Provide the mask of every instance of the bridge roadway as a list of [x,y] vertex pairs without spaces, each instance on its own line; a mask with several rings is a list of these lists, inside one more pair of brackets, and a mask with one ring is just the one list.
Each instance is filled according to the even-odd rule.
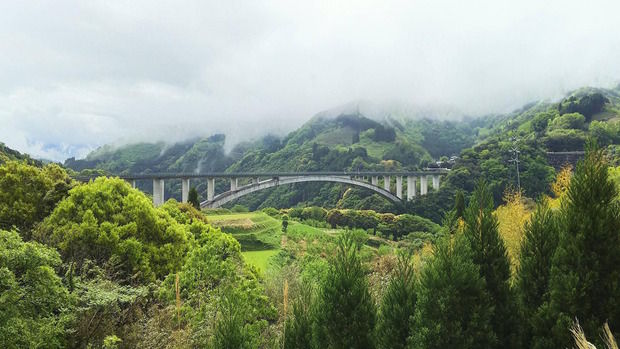
[[[201,174],[189,173],[162,173],[127,175],[119,175],[118,177],[131,183],[135,189],[137,180],[153,180],[153,202],[156,207],[165,202],[164,185],[166,180],[180,180],[182,184],[182,202],[188,202],[190,184],[190,180],[207,179],[207,199],[200,203],[201,207],[215,208],[254,192],[282,185],[309,182],[330,182],[350,185],[371,190],[394,202],[403,202],[403,186],[406,190],[406,201],[416,198],[419,189],[419,195],[426,195],[428,191],[429,178],[431,178],[432,188],[439,191],[440,177],[449,173],[445,168],[437,170],[400,172],[388,171],[354,172],[279,172],[205,173]],[[219,194],[215,195],[215,180],[230,180],[230,190]],[[81,181],[89,181],[95,177],[75,177]],[[395,177],[394,184],[390,178]],[[406,178],[405,184],[402,179]]]

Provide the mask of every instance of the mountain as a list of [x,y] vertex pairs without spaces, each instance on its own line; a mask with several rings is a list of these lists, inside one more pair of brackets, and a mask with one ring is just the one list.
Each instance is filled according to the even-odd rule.
[[[587,136],[596,136],[604,147],[620,143],[620,86],[614,89],[584,88],[574,91],[559,101],[536,101],[510,113],[451,121],[407,117],[406,113],[378,113],[371,118],[345,107],[339,115],[335,110],[319,113],[299,128],[282,138],[270,135],[258,140],[238,144],[229,152],[225,151],[225,135],[218,135],[171,144],[161,142],[133,144],[118,147],[104,146],[80,160],[68,159],[64,165],[75,170],[94,169],[113,174],[168,172],[190,172],[195,173],[220,172],[381,170],[385,169],[413,170],[435,165],[439,161],[455,155],[459,157],[444,184],[448,188],[443,195],[450,195],[457,187],[470,191],[478,178],[484,178],[490,183],[496,202],[500,203],[505,189],[517,185],[517,174],[513,159],[515,146],[519,151],[519,177],[521,186],[527,195],[534,197],[547,191],[556,171],[547,163],[547,152],[582,150]],[[253,209],[270,206],[289,207],[299,203],[335,207],[370,208],[381,210],[395,209],[388,202],[365,191],[334,184],[316,184],[308,183],[285,188],[275,188],[242,198],[239,202]],[[412,209],[429,211],[436,216],[452,199],[432,194],[417,202]],[[166,186],[167,195],[179,196],[179,183],[171,183]],[[204,195],[205,183],[192,183]],[[218,191],[225,191],[229,183],[218,183]],[[145,190],[149,192],[151,183],[138,183]]]
[[4,162],[12,160],[25,161],[32,165],[38,166],[42,166],[42,162],[38,160],[32,159],[29,155],[21,153],[8,147],[4,143],[0,142],[0,164]]
[[[111,174],[178,172],[205,173],[209,172],[274,171],[292,171],[408,169],[413,170],[432,165],[443,156],[457,155],[463,148],[473,145],[477,131],[465,122],[441,121],[426,119],[415,120],[389,117],[380,122],[366,117],[358,113],[329,116],[322,112],[282,139],[270,134],[256,141],[237,144],[229,153],[225,151],[225,135],[219,135],[172,144],[162,142],[133,144],[116,147],[104,146],[91,153],[84,160],[68,159],[64,165],[76,171],[95,169]],[[345,192],[356,197],[367,198],[367,193],[337,185],[300,184],[297,188],[280,189],[256,195],[243,202],[253,208],[264,206],[292,206],[300,201],[337,206]],[[172,183],[166,187],[169,194],[178,195],[178,184]],[[384,205],[390,204],[377,197],[370,197],[371,202],[379,201]],[[204,183],[195,183],[199,191],[205,191]],[[150,183],[138,183],[145,190],[149,190]],[[225,190],[227,183],[220,183],[218,190]]]

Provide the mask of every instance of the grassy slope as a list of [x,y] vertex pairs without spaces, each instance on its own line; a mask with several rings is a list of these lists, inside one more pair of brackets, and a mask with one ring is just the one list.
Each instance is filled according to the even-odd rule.
[[[288,243],[318,244],[326,239],[332,239],[342,233],[342,229],[333,229],[317,228],[295,221],[290,221],[286,234],[281,232],[281,220],[267,215],[261,212],[250,212],[248,213],[212,214],[207,216],[210,223],[233,235],[240,243],[242,247],[242,252],[247,262],[253,265],[263,272],[269,269],[272,257],[276,256],[283,246]],[[383,239],[376,237],[370,237],[367,248],[374,249],[378,246],[386,243]]]

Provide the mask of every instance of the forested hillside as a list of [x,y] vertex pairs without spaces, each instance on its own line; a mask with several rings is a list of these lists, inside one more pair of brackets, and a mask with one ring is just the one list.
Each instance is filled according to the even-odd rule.
[[[422,214],[439,222],[449,200],[459,188],[472,192],[475,178],[486,177],[496,203],[500,203],[505,189],[519,185],[527,196],[535,197],[547,191],[556,171],[547,163],[547,152],[583,151],[586,137],[595,136],[603,147],[620,143],[620,88],[612,89],[583,88],[573,92],[557,102],[542,101],[531,103],[509,114],[469,118],[458,121],[443,121],[387,116],[380,121],[372,120],[358,113],[330,117],[320,114],[283,138],[268,136],[256,141],[237,144],[229,153],[225,151],[225,135],[219,135],[170,145],[163,143],[143,143],[117,147],[105,146],[90,154],[83,160],[68,159],[64,165],[75,170],[96,169],[112,174],[166,172],[300,171],[411,170],[437,165],[437,161],[442,161],[441,166],[451,167],[452,171],[442,186],[446,191],[431,194],[403,209]],[[289,207],[299,204],[342,208],[373,209],[380,211],[400,209],[380,197],[361,190],[334,184],[299,184],[289,188],[274,188],[243,198],[238,202],[252,209],[267,207]],[[166,187],[169,195],[178,195],[178,183]],[[519,184],[514,160],[516,148],[519,152]],[[204,198],[205,183],[195,183]],[[150,191],[150,183],[139,183],[142,189]],[[219,183],[218,191],[226,190],[228,183]],[[455,163],[447,161],[452,156],[459,156]]]
[[[189,172],[194,173],[247,171],[251,172],[272,171],[354,171],[391,169],[396,170],[413,170],[435,165],[436,160],[458,154],[463,147],[471,146],[476,138],[476,130],[466,122],[436,121],[425,119],[414,120],[406,119],[399,120],[388,118],[380,123],[358,114],[344,115],[333,117],[317,116],[283,138],[268,136],[256,141],[237,144],[229,153],[224,150],[225,136],[221,135],[169,145],[162,143],[143,143],[117,147],[105,146],[90,154],[83,160],[68,159],[64,165],[74,170],[97,169],[113,174],[168,172]],[[272,207],[289,207],[301,202],[308,204],[321,204],[332,207],[372,208],[380,210],[391,209],[391,204],[379,197],[366,192],[337,185],[301,184],[291,188],[277,188],[241,201],[251,208]],[[173,185],[166,188],[169,193],[177,194],[179,188]],[[197,189],[203,194],[206,189],[204,183],[197,183]],[[139,183],[147,192],[151,183]],[[219,190],[225,190],[228,184],[221,182]]]
[[31,159],[29,155],[21,153],[6,146],[4,143],[0,142],[0,164],[7,161],[12,160],[22,160],[32,164],[38,165],[40,166],[42,164],[41,161]]

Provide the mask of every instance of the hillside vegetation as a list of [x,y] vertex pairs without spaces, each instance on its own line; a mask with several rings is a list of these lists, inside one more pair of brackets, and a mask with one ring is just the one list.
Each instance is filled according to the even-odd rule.
[[[597,137],[600,145],[613,147],[620,142],[620,88],[612,89],[583,88],[571,93],[558,102],[539,101],[508,114],[469,118],[458,121],[439,121],[428,119],[411,119],[400,116],[388,116],[379,121],[367,118],[358,113],[330,117],[320,114],[283,138],[268,136],[256,141],[240,143],[227,153],[224,149],[225,136],[221,135],[169,145],[164,143],[126,145],[118,148],[106,146],[92,153],[83,160],[68,159],[64,165],[79,171],[88,168],[115,174],[165,172],[310,171],[414,170],[436,165],[451,167],[452,171],[442,185],[442,190],[403,207],[397,207],[376,194],[338,184],[308,183],[266,190],[240,199],[236,202],[254,210],[269,207],[284,208],[296,205],[409,212],[415,212],[439,223],[449,201],[457,189],[473,190],[476,178],[486,177],[496,203],[501,203],[505,190],[518,185],[513,148],[519,149],[519,183],[527,196],[534,197],[547,192],[556,171],[547,163],[547,152],[583,151],[586,137]],[[166,185],[167,196],[180,197],[180,183]],[[195,182],[201,197],[205,197],[205,183]],[[219,192],[227,190],[228,184],[223,181],[216,184]],[[137,183],[146,192],[151,191],[151,183]],[[452,156],[459,156],[455,163],[447,160]]]

